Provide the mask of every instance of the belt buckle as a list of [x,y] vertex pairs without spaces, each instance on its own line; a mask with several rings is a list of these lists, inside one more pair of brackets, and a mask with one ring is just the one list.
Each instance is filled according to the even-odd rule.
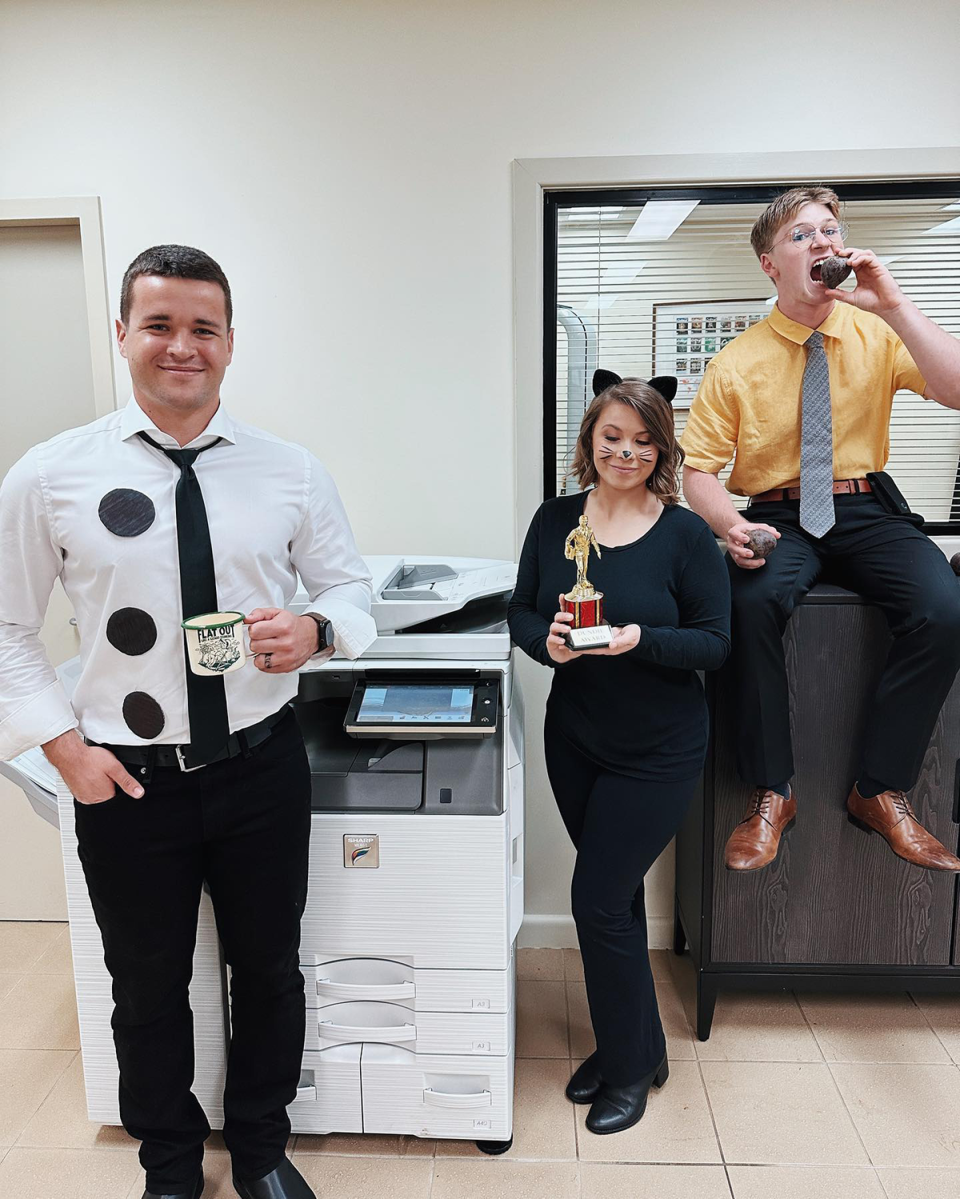
[[208,764],[202,763],[194,767],[190,767],[185,764],[185,760],[180,745],[174,747],[176,756],[181,772],[187,773],[202,769]]

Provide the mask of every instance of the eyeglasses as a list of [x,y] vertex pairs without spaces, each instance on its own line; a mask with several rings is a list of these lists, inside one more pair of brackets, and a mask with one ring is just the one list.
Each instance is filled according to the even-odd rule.
[[786,237],[780,239],[777,243],[788,240],[797,245],[802,245],[814,238],[818,232],[829,242],[844,241],[849,227],[843,223],[831,223],[818,228],[807,224],[794,227]]

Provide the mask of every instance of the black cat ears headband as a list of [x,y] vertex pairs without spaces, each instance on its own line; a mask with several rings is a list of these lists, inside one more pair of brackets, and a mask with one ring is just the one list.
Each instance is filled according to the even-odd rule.
[[[659,376],[650,379],[647,384],[654,388],[668,403],[672,403],[677,391],[678,381],[676,377],[670,376]],[[594,373],[592,382],[594,398],[607,388],[622,383],[623,379],[614,372],[598,368]]]

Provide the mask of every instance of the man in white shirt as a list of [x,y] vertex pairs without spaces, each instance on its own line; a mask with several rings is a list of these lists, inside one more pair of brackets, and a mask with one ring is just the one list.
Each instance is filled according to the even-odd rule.
[[[314,1194],[284,1153],[290,1127],[285,1108],[295,1096],[302,1060],[305,1012],[298,958],[300,917],[306,900],[311,771],[289,702],[297,692],[297,670],[314,655],[358,657],[374,639],[369,579],[332,479],[307,450],[231,419],[220,404],[220,384],[233,352],[232,305],[228,280],[210,256],[186,246],[157,246],[138,256],[125,274],[116,336],[131,373],[134,395],[124,409],[33,448],[12,468],[0,491],[0,757],[6,760],[40,743],[74,795],[79,851],[114,985],[113,1027],[120,1068],[120,1111],[125,1129],[140,1140],[147,1199],[201,1195],[203,1143],[210,1128],[193,1093],[193,1034],[188,995],[201,887],[207,881],[232,979],[232,1034],[224,1099],[224,1137],[233,1159],[234,1184],[243,1199],[307,1199]],[[201,610],[245,613],[254,665],[212,678],[193,674],[186,664],[181,621],[202,614]],[[70,703],[37,636],[57,577],[74,606],[81,642],[82,673]],[[310,596],[309,616],[288,612],[299,575]]]

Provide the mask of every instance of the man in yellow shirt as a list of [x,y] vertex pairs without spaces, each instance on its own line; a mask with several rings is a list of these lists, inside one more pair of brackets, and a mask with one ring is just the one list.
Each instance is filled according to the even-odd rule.
[[[960,861],[919,823],[906,797],[918,776],[936,719],[960,665],[960,588],[943,554],[919,528],[919,519],[878,492],[864,476],[882,470],[887,460],[893,394],[903,387],[960,410],[960,344],[918,310],[871,251],[844,248],[837,194],[826,187],[804,187],[781,194],[756,221],[750,238],[763,270],[777,285],[778,299],[769,318],[745,331],[710,362],[681,441],[686,454],[683,491],[691,507],[727,542],[733,599],[733,658],[737,681],[739,773],[755,790],[749,810],[726,844],[726,865],[739,871],[761,868],[776,858],[782,833],[796,815],[786,673],[781,637],[794,607],[824,573],[882,608],[895,639],[875,694],[859,774],[846,804],[854,822],[882,834],[896,854],[924,868],[960,872]],[[820,277],[820,263],[833,254],[847,259],[858,284],[852,292],[830,289]],[[756,557],[746,544],[755,529],[779,539],[768,559]],[[736,511],[717,474],[735,457],[728,491],[752,498],[745,514]]]

